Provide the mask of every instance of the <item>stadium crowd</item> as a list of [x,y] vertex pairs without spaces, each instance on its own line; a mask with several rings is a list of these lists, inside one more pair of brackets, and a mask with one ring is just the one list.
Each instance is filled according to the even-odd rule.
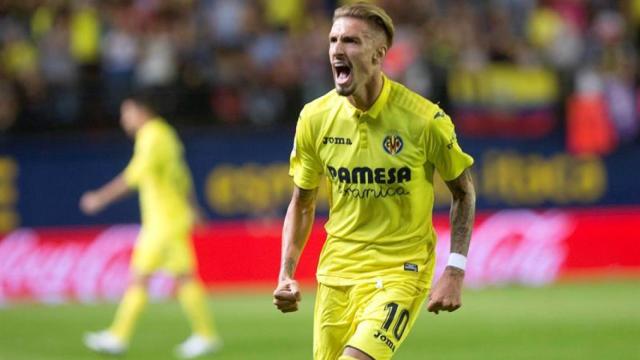
[[[178,124],[247,124],[255,126],[269,126],[295,122],[301,105],[332,88],[327,56],[327,39],[332,11],[342,1],[328,0],[110,0],[106,1],[86,0],[11,0],[0,2],[0,132],[31,132],[55,128],[88,129],[116,127],[119,103],[129,92],[142,90],[155,94],[171,121]],[[612,126],[621,140],[636,141],[638,132],[638,48],[640,44],[640,0],[503,0],[481,1],[449,0],[377,0],[397,22],[397,37],[385,63],[385,73],[448,109],[450,99],[449,78],[459,70],[476,71],[492,64],[509,64],[518,68],[537,66],[552,72],[559,78],[558,112],[561,116],[565,110],[562,104],[572,94],[601,93],[605,98]]]

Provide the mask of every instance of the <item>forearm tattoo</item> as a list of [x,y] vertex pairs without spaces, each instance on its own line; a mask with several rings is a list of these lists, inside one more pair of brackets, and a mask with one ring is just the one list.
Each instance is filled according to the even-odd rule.
[[283,269],[284,271],[283,276],[287,277],[292,278],[294,274],[297,262],[294,258],[289,257],[284,259]]
[[475,214],[475,193],[471,177],[467,169],[456,179],[446,183],[451,191],[453,200],[452,201],[450,217],[451,227],[451,252],[466,255],[468,252]]

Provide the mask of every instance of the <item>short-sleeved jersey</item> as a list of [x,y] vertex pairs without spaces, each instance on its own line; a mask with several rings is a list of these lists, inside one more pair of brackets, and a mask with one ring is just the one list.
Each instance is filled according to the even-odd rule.
[[193,215],[189,200],[192,184],[191,176],[183,155],[183,147],[174,129],[163,120],[158,118],[148,121],[136,132],[134,155],[124,172],[124,179],[130,187],[137,188],[139,192],[140,205],[143,230],[148,232],[172,234],[177,226],[181,230],[186,226],[190,226],[193,220]]
[[328,236],[322,251],[317,273],[318,280],[324,284],[347,285],[374,279],[414,279],[426,285],[430,282],[434,263],[435,235],[431,221],[434,197],[433,190],[433,177],[436,170],[445,181],[455,179],[474,162],[472,157],[463,152],[458,144],[451,119],[436,105],[398,83],[385,78],[381,94],[368,111],[361,111],[351,105],[346,97],[340,96],[334,90],[306,105],[300,114],[290,161],[290,173],[296,185],[303,189],[317,188],[322,174],[326,175],[329,184],[330,206],[329,218],[325,226]]

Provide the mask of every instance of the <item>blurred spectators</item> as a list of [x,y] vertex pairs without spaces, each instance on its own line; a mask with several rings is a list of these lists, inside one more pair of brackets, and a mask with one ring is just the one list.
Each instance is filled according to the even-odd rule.
[[[294,123],[301,105],[332,88],[327,58],[327,34],[331,25],[332,8],[345,1],[317,0],[76,0],[0,1],[0,131],[34,131],[58,128],[91,129],[116,126],[119,101],[132,91],[147,90],[159,98],[172,121],[184,124],[214,124],[268,126]],[[461,133],[474,136],[541,136],[566,129],[569,142],[582,111],[573,108],[598,102],[604,120],[611,130],[606,146],[579,146],[577,152],[608,152],[611,145],[636,141],[640,130],[637,50],[640,43],[640,0],[498,0],[486,1],[452,0],[378,0],[397,23],[397,38],[385,62],[385,73],[440,104],[457,118]]]

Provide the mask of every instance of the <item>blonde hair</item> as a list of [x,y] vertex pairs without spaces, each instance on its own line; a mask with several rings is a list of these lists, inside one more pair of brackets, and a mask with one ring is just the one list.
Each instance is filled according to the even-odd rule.
[[361,19],[373,24],[385,33],[388,48],[392,46],[395,29],[391,17],[386,12],[386,11],[378,6],[364,2],[360,2],[353,4],[345,5],[336,9],[333,18],[334,23],[338,18],[345,17],[351,17]]

